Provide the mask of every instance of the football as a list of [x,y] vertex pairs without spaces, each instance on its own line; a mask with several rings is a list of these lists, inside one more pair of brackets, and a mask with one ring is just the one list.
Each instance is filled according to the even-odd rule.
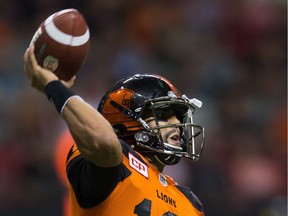
[[35,49],[34,50],[35,56],[39,65],[52,71],[61,79],[67,81],[71,79],[79,70],[85,61],[89,51],[89,43],[90,35],[89,28],[83,15],[76,9],[65,9],[57,12],[51,15],[40,24],[31,41],[30,45],[34,44]]

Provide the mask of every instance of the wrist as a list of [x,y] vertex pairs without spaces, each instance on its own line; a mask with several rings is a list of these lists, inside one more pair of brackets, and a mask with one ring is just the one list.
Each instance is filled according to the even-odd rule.
[[49,100],[54,104],[56,109],[58,112],[58,113],[62,115],[62,113],[65,107],[70,99],[76,97],[81,98],[72,91],[66,87],[58,80],[54,80],[50,82],[44,87],[44,92],[45,92]]

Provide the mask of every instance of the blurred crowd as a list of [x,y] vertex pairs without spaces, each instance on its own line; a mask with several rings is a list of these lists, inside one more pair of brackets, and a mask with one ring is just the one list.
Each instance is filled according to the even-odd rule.
[[164,76],[173,82],[181,92],[191,98],[195,97],[203,101],[203,108],[196,111],[195,121],[204,126],[206,133],[206,142],[202,158],[196,164],[183,159],[176,167],[167,167],[164,171],[180,183],[190,187],[202,202],[207,216],[287,216],[287,16],[287,2],[283,0],[139,0],[72,1],[64,0],[11,0],[0,2],[0,177],[0,215],[9,216],[63,215],[62,202],[66,189],[59,179],[59,174],[56,170],[56,157],[57,141],[65,130],[65,125],[53,107],[44,96],[32,89],[23,72],[23,55],[34,33],[42,21],[51,14],[65,8],[77,8],[87,20],[91,33],[91,41],[89,55],[79,73],[73,90],[96,107],[104,92],[118,79],[135,73],[156,73]]

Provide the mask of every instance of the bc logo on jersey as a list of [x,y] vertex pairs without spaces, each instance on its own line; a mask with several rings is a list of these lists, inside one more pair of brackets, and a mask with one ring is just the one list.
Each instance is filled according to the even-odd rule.
[[148,178],[148,169],[147,165],[142,162],[137,158],[129,152],[129,165],[138,172],[147,178]]

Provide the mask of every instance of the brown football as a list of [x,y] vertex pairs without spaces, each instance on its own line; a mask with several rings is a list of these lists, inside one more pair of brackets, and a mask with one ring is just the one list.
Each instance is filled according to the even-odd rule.
[[90,37],[89,28],[83,15],[76,9],[66,9],[57,12],[48,17],[39,27],[32,38],[31,42],[35,47],[35,55],[37,60],[40,65],[54,72],[61,80],[70,80],[79,70],[85,61],[89,51],[89,41]]

